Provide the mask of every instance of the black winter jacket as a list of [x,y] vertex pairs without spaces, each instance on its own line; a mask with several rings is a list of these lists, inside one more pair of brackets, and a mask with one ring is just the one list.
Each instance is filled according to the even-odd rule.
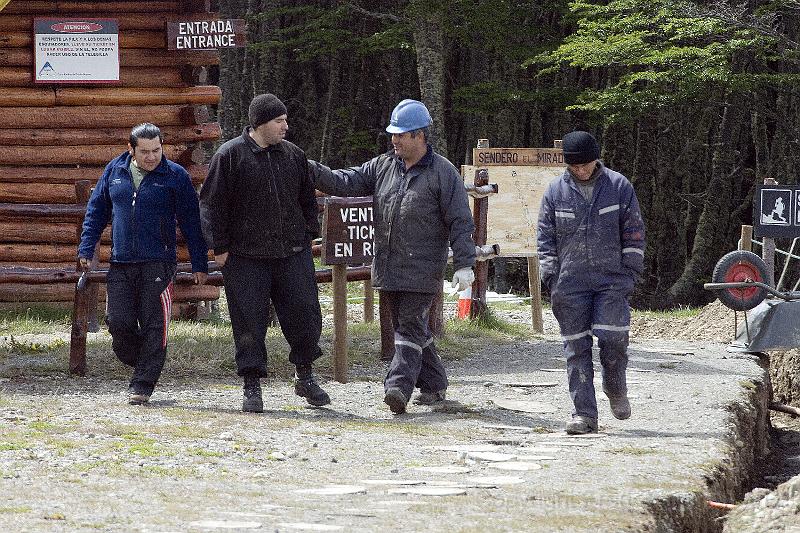
[[429,148],[426,156],[409,170],[405,169],[402,161],[394,155],[381,155],[358,167],[334,170],[318,163],[312,163],[312,172],[318,189],[336,196],[373,196],[373,212],[375,227],[375,255],[372,268],[373,286],[385,290],[434,293],[441,289],[448,255],[448,243],[453,251],[453,266],[455,270],[474,266],[476,251],[472,236],[474,225],[462,179],[455,167],[445,158],[435,153]]
[[310,246],[310,242],[319,235],[318,211],[313,182],[309,176],[307,159],[303,151],[287,140],[263,149],[249,136],[250,127],[246,127],[242,135],[223,144],[211,159],[209,172],[200,192],[200,208],[203,232],[209,246],[216,254],[229,253],[254,258],[285,258]]

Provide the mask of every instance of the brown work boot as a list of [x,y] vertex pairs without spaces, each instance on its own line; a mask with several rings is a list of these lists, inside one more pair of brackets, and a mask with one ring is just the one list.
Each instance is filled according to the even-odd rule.
[[625,394],[621,396],[608,396],[609,401],[612,414],[616,419],[623,420],[630,418],[631,414],[631,408],[629,400]]
[[597,431],[597,423],[596,419],[580,415],[574,415],[571,420],[566,423],[566,433],[572,435],[577,435],[591,433]]
[[392,413],[395,414],[402,414],[406,412],[406,405],[408,401],[402,391],[398,388],[390,388],[385,392],[384,402],[389,406]]

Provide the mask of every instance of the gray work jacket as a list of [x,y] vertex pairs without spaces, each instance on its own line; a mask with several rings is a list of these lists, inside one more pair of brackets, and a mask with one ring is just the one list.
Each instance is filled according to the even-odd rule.
[[385,290],[436,293],[442,285],[448,254],[448,243],[453,251],[453,266],[455,270],[474,265],[476,253],[472,236],[474,225],[462,179],[454,166],[445,158],[433,152],[429,145],[427,155],[407,171],[401,159],[385,153],[357,167],[335,170],[315,162],[310,162],[311,174],[318,189],[335,196],[373,196],[373,212],[375,228],[375,255],[372,267],[373,286]]

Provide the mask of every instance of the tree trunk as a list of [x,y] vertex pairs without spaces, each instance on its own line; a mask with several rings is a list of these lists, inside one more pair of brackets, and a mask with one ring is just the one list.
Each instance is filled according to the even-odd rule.
[[433,121],[432,131],[433,135],[432,144],[435,151],[447,157],[447,145],[444,103],[444,86],[446,62],[444,52],[444,39],[441,16],[438,12],[419,14],[414,23],[414,39],[417,61],[417,69],[421,98],[431,114]]

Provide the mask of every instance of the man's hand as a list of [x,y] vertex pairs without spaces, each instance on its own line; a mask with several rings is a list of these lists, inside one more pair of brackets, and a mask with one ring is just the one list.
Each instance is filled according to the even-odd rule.
[[205,284],[207,280],[208,274],[204,272],[195,272],[193,273],[194,277],[194,284],[201,285]]
[[456,287],[459,292],[465,290],[473,284],[475,277],[473,270],[469,267],[465,267],[458,270],[454,273],[452,280],[451,286]]
[[225,265],[228,257],[228,252],[224,252],[226,253],[214,254],[215,261],[220,269],[221,268]]
[[89,268],[91,261],[90,259],[84,257],[80,257],[79,260],[80,269],[83,271],[87,271]]

